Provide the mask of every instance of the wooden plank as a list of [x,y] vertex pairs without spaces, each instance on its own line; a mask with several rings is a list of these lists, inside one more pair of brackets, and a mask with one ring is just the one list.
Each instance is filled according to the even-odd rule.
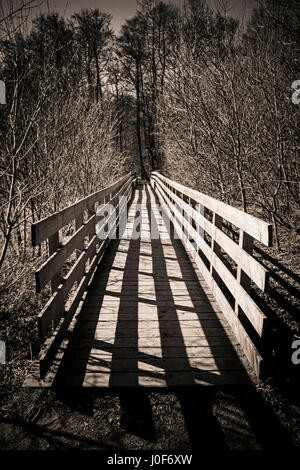
[[160,180],[164,185],[168,184],[182,193],[211,210],[246,232],[254,238],[267,246],[272,246],[272,225],[265,222],[247,213],[218,200],[197,191],[184,186],[171,180],[156,172],[152,172],[150,177],[158,183]]
[[[220,229],[222,228],[222,223],[215,225],[205,218],[203,214],[188,205],[166,187],[162,187],[161,189],[171,196],[177,204],[180,204],[187,214],[195,220],[199,225],[198,235],[204,240],[204,230],[208,233],[223,250],[244,270],[262,291],[266,291],[268,271],[241,246],[238,245]],[[183,225],[191,230],[192,234],[196,233],[194,229],[189,222]],[[220,219],[215,219],[222,221],[221,217],[217,215]]]
[[[83,215],[83,213],[80,213],[75,219],[75,228],[76,232],[78,232],[84,223],[83,220],[84,220]],[[77,254],[76,252],[77,259],[80,255],[81,251],[85,249],[84,240],[81,245],[78,246],[77,247]],[[79,249],[79,246],[81,247]]]
[[261,338],[267,332],[269,323],[268,319],[264,313],[260,309],[249,295],[239,283],[231,273],[228,273],[223,264],[216,256],[212,259],[213,265],[217,272],[223,280],[226,279],[226,284],[232,294],[237,300],[242,309],[256,331]]
[[63,209],[39,221],[32,225],[32,245],[35,246],[37,245],[58,231],[58,230],[84,212],[84,210],[92,208],[93,204],[98,201],[103,199],[106,195],[111,193],[113,189],[119,187],[129,179],[134,179],[133,173],[129,173],[115,183],[82,199]]
[[[202,291],[201,287],[191,289],[187,287],[188,288],[182,289],[178,289],[170,288],[169,284],[164,287],[157,288],[150,284],[141,286],[137,284],[128,286],[126,282],[126,290],[123,286],[124,294],[122,291],[122,296],[130,296],[138,294],[141,295],[150,295],[155,294],[162,295],[170,297],[177,297],[188,296],[193,299],[196,299],[198,295],[202,298],[212,298],[211,292],[206,289],[206,292]],[[100,297],[106,294],[117,295],[121,292],[122,288],[121,284],[116,285],[112,285],[104,287],[97,287],[89,290],[89,296],[95,296]]]
[[[158,327],[164,331],[167,329],[184,328],[197,328],[201,326],[203,328],[222,328],[228,330],[229,327],[226,321],[221,322],[217,319],[199,320],[192,319],[188,320],[179,320],[177,319],[173,320],[167,317],[164,319],[159,319],[150,320],[146,318],[139,318],[134,320],[128,315],[126,319],[121,316],[118,320],[118,328],[131,329],[136,329],[138,321],[138,328],[150,330],[153,326],[157,328]],[[79,328],[83,325],[88,328],[98,327],[99,328],[114,328],[117,321],[110,318],[103,319],[96,316],[88,318],[81,316],[79,324]]]
[[[154,377],[152,372],[139,372],[141,373],[133,372],[129,373],[125,372],[121,372],[113,374],[113,387],[169,387],[192,386],[215,386],[226,385],[249,384],[249,378],[244,371],[225,371],[221,374],[215,373],[209,371],[183,372],[175,374],[172,373],[160,374]],[[95,372],[85,373],[84,378],[70,374],[66,374],[63,379],[62,386],[71,387],[77,386],[88,387],[107,387],[112,386],[110,383],[110,372],[105,372],[99,373]]]
[[[49,237],[48,241],[49,249],[49,257],[54,256],[58,249],[59,245],[59,232],[55,233]],[[51,293],[53,294],[61,282],[62,278],[62,274],[61,271],[57,270],[55,274],[55,276],[52,276],[51,287]],[[36,276],[36,281],[38,287],[39,284],[39,280],[37,274]]]
[[[89,271],[82,277],[78,287],[69,306],[66,310],[63,318],[59,320],[60,316],[58,312],[55,311],[55,298],[50,307],[52,318],[55,312],[56,313],[57,326],[53,335],[49,338],[47,340],[40,354],[40,368],[41,376],[44,376],[49,368],[59,346],[62,342],[76,310],[89,281],[93,275],[101,257],[103,254],[113,230],[113,226],[106,239],[100,245],[91,262],[89,267]],[[88,246],[77,261],[78,270],[82,269],[82,263],[84,266],[86,261],[94,252],[95,246],[98,240],[95,234],[90,241]],[[68,274],[63,288],[69,280],[69,285],[66,289],[73,285],[70,273],[72,273],[76,281],[76,272],[74,269],[75,264],[72,269]],[[42,328],[42,321],[46,315],[44,310],[44,316],[40,318],[40,328]]]
[[243,366],[237,357],[224,358],[220,358],[216,361],[213,357],[203,358],[194,357],[188,358],[153,358],[152,363],[151,364],[151,359],[145,362],[139,358],[113,359],[105,357],[93,357],[89,356],[88,361],[79,359],[68,361],[67,372],[76,374],[76,372],[80,372],[85,369],[86,373],[93,372],[137,372],[143,370],[143,365],[147,363],[147,372],[156,372],[158,367],[161,372],[168,372],[172,371],[176,372],[189,371],[193,368],[202,371],[215,371],[242,370]]
[[172,296],[173,298],[180,297],[188,295],[194,300],[198,297],[205,298],[212,300],[213,298],[211,292],[207,289],[204,291],[202,291],[200,285],[198,288],[177,290],[170,288],[169,284],[165,286],[165,290],[161,285],[159,289],[157,289],[150,284],[146,285],[128,285],[126,282],[126,288],[120,284],[111,285],[104,287],[93,286],[93,288],[89,290],[89,296],[93,297],[95,296],[100,298],[104,295],[117,295],[121,293],[126,295],[150,295],[155,294],[158,296],[162,295],[167,296]]
[[[239,246],[244,249],[247,253],[252,254],[253,248],[253,238],[245,232],[241,230],[240,229],[239,238]],[[237,270],[237,282],[241,284],[246,292],[250,294],[250,290],[251,280],[249,276],[243,271],[242,266],[238,265]],[[239,300],[237,297],[235,300],[235,312],[238,316],[239,312]]]
[[[235,345],[239,344],[239,343],[234,336],[226,336],[213,336],[209,337],[203,336],[188,336],[184,338],[184,344],[186,347],[223,346],[230,344]],[[90,344],[93,344],[93,341],[102,341],[107,345],[113,346],[115,343],[115,334],[109,337],[105,335],[105,339],[100,336],[97,332],[97,336],[95,336],[91,339],[89,335],[80,335],[80,342],[86,341],[90,341]],[[161,347],[161,337],[140,337],[138,340],[138,348],[151,347]],[[118,340],[118,347],[123,348],[128,348],[137,347],[137,337],[120,337]],[[183,339],[177,336],[172,336],[164,338],[164,347],[177,347],[182,345]],[[78,342],[78,337],[74,333],[74,337]]]
[[[119,216],[123,213],[125,208],[127,204],[127,198],[129,197],[131,189],[131,179],[130,179],[124,183],[118,191],[114,191],[115,194],[112,196],[109,195],[105,197],[105,207],[103,208],[104,212],[112,206],[117,206],[119,201],[116,200],[122,196],[126,196],[126,201],[121,204],[119,208]],[[103,222],[103,226],[104,225],[115,222],[116,228],[120,221],[120,217],[116,218],[115,212],[113,212],[107,220]],[[111,240],[116,238],[116,233],[113,229],[110,236]]]
[[[118,320],[119,322],[133,322],[136,323],[136,321],[143,322],[153,320],[159,320],[160,322],[169,321],[178,322],[178,319],[172,320],[169,313],[147,313],[139,312],[138,314],[134,313],[121,313],[118,311],[115,313],[106,313],[98,310],[91,312],[83,307],[81,311],[81,317],[83,322],[95,321],[108,322]],[[177,317],[180,318],[180,322],[185,321],[189,322],[194,321],[200,322],[202,326],[217,326],[217,324],[227,326],[227,323],[221,312],[214,312],[212,311],[199,313],[193,312],[180,312],[176,310]],[[131,325],[128,323],[128,327]]]
[[[182,233],[182,241],[190,255],[191,255],[201,271],[207,283],[211,287],[217,301],[222,309],[226,319],[231,327],[233,332],[241,345],[250,364],[253,368],[257,377],[260,377],[262,366],[262,358],[248,335],[229,304],[223,293],[210,274],[202,260],[196,252],[187,237]],[[158,196],[169,213],[171,219],[174,224],[175,229],[180,230],[180,227],[175,219],[170,212],[162,195],[158,191]]]
[[[195,229],[190,224],[189,228],[195,241],[226,285],[234,297],[238,299],[239,304],[247,317],[259,335],[262,336],[268,329],[268,319],[259,308],[253,300],[219,258],[199,235]],[[181,229],[176,220],[170,212],[163,195],[158,188],[158,194],[162,199],[165,206],[169,212],[171,219],[178,230],[182,230]],[[189,240],[189,247],[190,251],[195,252],[194,248]],[[183,222],[188,228],[188,221],[184,220]],[[173,207],[174,212],[176,212],[176,207]],[[182,231],[182,236],[186,237]],[[202,268],[199,269],[203,273]],[[205,267],[204,263],[201,264]]]
[[[250,255],[252,254],[253,250],[253,238],[245,232],[241,230],[240,229],[239,242],[239,246],[246,252]],[[247,274],[247,270],[245,274],[243,271],[243,266],[240,264],[238,264],[237,275],[237,280],[249,294],[250,290],[250,286],[251,276],[249,277]]]
[[[95,224],[95,215],[93,215],[87,222],[86,224],[82,225],[62,247],[53,253],[51,257],[47,259],[43,265],[36,271],[36,291],[39,293],[45,286],[56,274],[62,267],[66,260],[70,257],[74,250],[79,248],[83,252],[83,242],[85,237],[91,233],[93,228]],[[77,258],[81,255],[79,254]]]
[[[178,325],[174,328],[169,327],[161,331],[157,324],[157,328],[141,328],[141,326],[135,329],[133,328],[126,328],[118,329],[117,338],[158,338],[173,337],[171,338],[180,337],[188,338],[197,337],[203,337],[207,338],[212,337],[224,337],[225,339],[229,336],[233,336],[230,327],[210,327],[202,328],[198,326],[194,328],[182,327]],[[95,338],[101,339],[110,338],[114,336],[116,332],[116,323],[113,328],[102,325],[92,326],[88,323],[83,323],[77,330],[75,336],[80,337],[92,336]]]
[[51,323],[55,329],[64,311],[64,303],[67,295],[74,284],[74,283],[80,279],[85,268],[85,264],[92,249],[94,244],[98,241],[95,235],[87,248],[76,261],[53,295],[48,301],[38,316],[38,327],[39,335],[43,337]]
[[[193,301],[212,300],[214,299],[212,294],[190,293],[174,293],[159,291],[161,292],[151,292],[139,291],[135,290],[133,291],[125,292],[125,294],[122,292],[105,291],[101,292],[90,291],[88,295],[88,300],[95,301],[100,300],[104,298],[112,298],[112,301],[122,298],[122,301],[131,302],[134,304],[136,301],[143,302],[141,301],[151,300],[155,301],[159,296],[159,302],[162,300],[173,300],[175,305],[179,301]],[[116,296],[115,299],[111,297]]]
[[[59,249],[57,249],[58,245],[55,245],[56,249],[53,253],[51,257],[47,259],[43,265],[36,271],[36,286],[37,292],[40,292],[45,286],[56,274],[62,267],[65,261],[70,257],[74,250],[79,248],[84,249],[83,242],[85,237],[94,235],[97,218],[96,214],[93,214],[85,224],[81,225],[68,241]],[[130,182],[122,186],[121,192],[129,186]],[[118,196],[119,198],[119,192],[118,192],[107,205],[112,201],[115,201]],[[108,223],[113,219],[114,215],[112,214],[107,221]],[[82,214],[77,217],[78,223],[82,218]],[[56,283],[57,288],[59,284]]]
[[[169,301],[165,300],[159,302],[159,308],[165,308],[172,307],[174,312],[176,308],[180,309],[182,307],[189,307],[196,310],[199,308],[207,306],[208,301],[205,298],[204,300],[192,302],[192,301],[184,301],[177,300],[175,304],[174,301]],[[131,308],[133,309],[137,308],[138,304],[142,305],[144,302],[142,298],[138,301],[137,299],[135,303],[128,301],[122,301],[122,309],[128,308],[127,309]],[[110,299],[108,300],[104,300],[101,304],[101,308],[107,308],[114,307],[114,304],[119,307],[120,299]],[[86,307],[99,307],[99,302],[91,300],[86,300]],[[152,305],[158,305],[153,301]],[[143,299],[146,301],[148,299]]]
[[[54,252],[52,256],[46,261],[36,273],[37,291],[40,292],[41,290],[49,281],[61,268],[66,259],[71,255],[75,248],[77,248],[82,243],[84,238],[88,235],[94,234],[94,228],[96,220],[96,216],[94,213],[89,219],[68,241],[61,249]],[[85,263],[90,256],[94,254],[93,251],[96,247],[96,243],[94,242],[93,246],[89,248],[89,257],[85,261]],[[79,277],[78,277],[77,281],[80,280],[80,270],[78,270]],[[109,223],[113,216],[112,214],[108,221]],[[117,197],[119,193],[117,193],[115,197]],[[107,236],[111,236],[108,233]]]
[[[168,305],[146,304],[141,302],[138,306],[139,315],[153,314],[154,311],[160,318],[162,314],[168,314],[170,311],[174,314],[176,311],[178,315],[181,312],[190,313],[190,312],[198,314],[202,316],[204,314],[214,314],[222,312],[220,306],[215,302],[205,303],[202,305],[194,306],[172,305],[171,307]],[[135,305],[134,309],[132,305],[123,305],[123,302],[120,306],[118,303],[105,305],[88,305],[86,302],[83,308],[84,314],[93,314],[97,313],[106,314],[114,314],[118,313],[120,315],[126,314],[130,314],[130,306],[135,313],[137,309]]]
[[[212,237],[212,245],[211,247],[214,254],[219,258],[220,258],[221,253],[221,249],[220,245],[217,240],[217,235],[220,231],[222,228],[223,223],[223,219],[217,214],[213,212],[213,224],[216,228]],[[213,271],[214,267],[212,262],[210,265],[210,274],[213,275]]]
[[[184,263],[183,273],[200,288],[188,286],[181,289],[171,284],[166,282],[171,294],[166,295],[163,285],[154,291],[153,276],[148,287],[143,291],[136,291],[141,287],[136,282],[132,289],[127,288],[119,306],[118,292],[105,292],[108,286],[103,285],[95,291],[93,286],[85,296],[84,305],[79,314],[76,328],[73,332],[64,359],[64,372],[60,376],[59,386],[163,386],[212,385],[226,383],[244,383],[248,380],[235,348],[239,349],[237,340],[222,317],[219,306],[213,301],[209,303],[208,298],[213,299],[205,282],[207,293],[203,291],[197,279],[199,272],[194,273],[192,264],[188,261]],[[46,373],[68,329],[68,326],[88,285],[76,291],[74,303],[70,306],[57,331],[48,341],[41,363],[41,374]],[[101,266],[95,275],[93,283],[105,273],[119,273],[116,268],[108,264],[104,272]],[[170,271],[177,280],[178,270],[174,262]],[[197,319],[197,307],[205,318],[201,320]],[[91,308],[89,304],[91,298],[96,300],[96,306]],[[126,258],[121,256],[118,261],[120,267]],[[196,303],[200,301],[201,305],[192,305],[189,295]],[[152,301],[153,293],[159,296],[158,306],[156,298]],[[119,287],[124,272],[120,270]],[[115,340],[117,323],[118,327],[117,346]],[[157,321],[151,321],[155,312]],[[138,256],[130,250],[130,256]],[[151,279],[142,275],[142,280]],[[89,362],[86,368],[87,353]],[[169,297],[173,301],[168,305]],[[164,315],[164,321],[158,315]],[[104,322],[102,315],[106,315]],[[120,320],[123,311],[124,317]]]
[[[39,356],[41,377],[44,377],[50,366],[51,362],[55,355],[59,346],[61,343],[72,320],[79,303],[82,297],[84,291],[98,263],[100,258],[103,254],[108,242],[106,239],[100,246],[91,263],[89,270],[81,280],[73,297],[71,304],[65,312],[64,318],[60,319],[53,335],[47,339]],[[93,247],[93,242],[96,237],[94,235],[94,239],[90,241],[89,247],[83,255],[87,257],[89,256],[88,251],[89,248]]]
[[[187,284],[185,280],[174,280],[174,281],[166,279],[161,281],[157,287],[154,287],[154,279],[149,277],[136,280],[134,279],[130,279],[126,280],[126,287],[136,289],[140,287],[146,290],[155,288],[156,293],[157,292],[163,291],[167,288],[176,291],[182,291],[186,289],[189,291],[201,291],[209,293],[210,291],[209,287],[203,281],[202,285],[194,275],[194,279],[189,281]],[[95,278],[91,291],[99,289],[104,289],[108,290],[115,287],[122,287],[123,283],[121,279],[114,279],[110,278],[109,280],[103,280],[101,274]]]
[[[52,278],[57,278],[61,282],[61,276],[57,275],[66,260],[72,253],[76,249],[80,246],[84,249],[83,242],[84,237],[89,236],[95,232],[94,227],[97,219],[94,213],[89,219],[86,224],[82,225],[64,245],[58,250],[58,243],[52,244],[52,256],[35,272],[36,282],[36,289],[39,293]],[[82,214],[77,217],[77,226],[82,218]],[[57,288],[60,282],[56,281],[54,285]],[[49,240],[56,236],[55,233]],[[115,197],[117,197],[119,193],[117,193]]]
[[[202,271],[208,282],[210,278],[212,291],[223,312],[225,317],[241,347],[254,371],[257,377],[259,378],[261,373],[262,365],[263,360],[260,354],[242,325],[229,304],[223,293],[215,281],[211,278],[210,273],[208,273],[207,269],[203,262],[199,256],[195,254],[195,260],[199,267]],[[185,240],[186,244],[188,245],[188,240]],[[206,275],[205,270],[207,273]]]
[[114,356],[114,358],[127,359],[136,359],[145,360],[155,358],[161,359],[163,353],[165,358],[232,358],[237,356],[232,346],[180,347],[164,347],[163,352],[161,347],[131,348],[119,348],[111,345],[105,349],[91,348],[81,344],[71,344],[65,354],[66,365],[68,360],[86,359],[87,357],[94,358],[102,357],[105,358]]

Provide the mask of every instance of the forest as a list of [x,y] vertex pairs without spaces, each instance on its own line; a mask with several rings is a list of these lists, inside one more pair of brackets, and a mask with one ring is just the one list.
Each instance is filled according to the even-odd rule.
[[[232,16],[226,2],[218,1],[214,7],[203,0],[186,0],[181,6],[157,0],[138,0],[136,13],[122,25],[117,35],[111,27],[112,15],[100,8],[79,10],[67,18],[54,11],[35,14],[36,0],[0,4],[0,80],[6,84],[6,104],[0,104],[0,337],[7,344],[7,364],[1,368],[1,396],[10,398],[20,387],[29,363],[39,351],[36,327],[36,315],[49,296],[47,289],[40,294],[34,292],[33,273],[47,252],[45,245],[31,247],[31,224],[106,186],[133,170],[146,181],[155,169],[173,180],[209,195],[273,224],[275,245],[265,253],[265,264],[274,268],[273,289],[261,299],[273,316],[276,333],[281,339],[274,349],[276,354],[284,356],[281,366],[286,382],[297,383],[295,370],[290,363],[290,340],[300,337],[300,326],[296,314],[299,304],[299,220],[300,208],[299,185],[299,106],[298,91],[300,75],[299,41],[300,11],[297,2],[258,1],[247,23]],[[292,418],[288,425],[297,426]]]

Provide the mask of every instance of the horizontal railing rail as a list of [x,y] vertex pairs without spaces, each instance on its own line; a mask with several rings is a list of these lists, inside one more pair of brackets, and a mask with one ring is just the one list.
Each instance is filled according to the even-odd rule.
[[[157,172],[151,172],[151,186],[156,192],[165,211],[172,222],[177,233],[206,280],[238,340],[248,360],[258,377],[262,376],[263,366],[263,352],[269,336],[270,327],[268,319],[258,306],[252,297],[250,287],[252,281],[261,291],[266,291],[268,282],[268,271],[252,256],[253,244],[255,240],[267,246],[272,246],[272,225],[218,200],[182,185],[167,178]],[[231,232],[238,231],[238,241],[228,234],[228,228],[233,227]]]
[[[136,180],[135,173],[129,173],[117,182],[39,221],[32,225],[32,245],[36,246],[48,239],[49,256],[43,265],[35,272],[36,288],[38,293],[51,281],[51,296],[38,316],[38,332],[40,338],[45,338],[51,330],[52,334],[45,342],[40,353],[40,371],[41,377],[45,376],[56,353],[67,331],[82,298],[84,292],[114,231],[119,225],[121,216],[131,196]],[[106,205],[110,215],[102,222],[109,227],[104,239],[99,239],[96,232],[96,227],[102,219],[97,214],[97,206],[104,203],[104,213]],[[60,237],[63,227],[75,221],[75,233],[64,243],[60,243]],[[63,268],[69,257],[73,255],[76,250],[77,257],[66,276],[61,275]],[[113,205],[115,213],[109,212]],[[112,218],[114,223],[110,223]]]

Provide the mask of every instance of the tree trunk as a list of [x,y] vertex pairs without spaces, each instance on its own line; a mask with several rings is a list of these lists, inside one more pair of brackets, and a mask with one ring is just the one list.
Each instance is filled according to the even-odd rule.
[[140,162],[141,170],[141,175],[143,179],[148,179],[147,174],[145,170],[143,159],[142,148],[141,131],[140,126],[141,128],[140,115],[141,110],[140,95],[140,88],[139,69],[139,65],[140,64],[136,63],[136,97],[137,105],[136,110],[137,108],[136,117],[136,128],[138,144],[138,149]]

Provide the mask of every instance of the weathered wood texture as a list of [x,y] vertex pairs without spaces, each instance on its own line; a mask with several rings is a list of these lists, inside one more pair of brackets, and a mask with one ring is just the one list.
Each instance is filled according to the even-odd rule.
[[64,226],[81,215],[84,211],[89,210],[94,211],[94,204],[103,202],[105,197],[109,199],[113,192],[117,190],[129,180],[133,181],[134,177],[134,173],[130,173],[115,183],[82,199],[67,207],[39,221],[32,225],[32,245],[35,246],[48,238]]
[[[67,346],[61,346],[53,362],[58,363],[58,357],[62,357],[54,381],[54,386],[126,387],[147,386],[158,387],[248,383],[249,378],[245,368],[245,357],[221,309],[214,299],[210,289],[196,265],[188,256],[180,240],[176,238],[173,229],[169,231],[159,210],[157,197],[148,184],[136,190],[122,239],[110,241],[90,283],[84,295],[81,309],[77,313],[77,322],[70,335]],[[150,229],[157,234],[157,238],[151,238]],[[37,381],[40,386],[48,382]]]
[[[208,385],[244,383],[248,381],[247,363],[251,364],[256,376],[260,377],[263,361],[261,352],[268,333],[268,319],[251,298],[251,282],[265,292],[269,273],[251,256],[255,239],[269,247],[272,242],[272,226],[237,209],[170,180],[154,171],[151,176],[151,186],[143,183],[134,193],[134,199],[124,223],[123,214],[136,183],[135,175],[130,174],[114,184],[35,224],[32,228],[32,240],[34,245],[48,239],[49,257],[36,273],[37,292],[42,290],[51,280],[52,296],[38,316],[39,333],[43,337],[48,336],[39,357],[39,366],[26,381],[24,385],[93,386],[99,387]],[[61,243],[61,228],[75,221],[75,232],[65,243]],[[116,216],[117,240],[110,240],[113,228],[107,230],[107,225]],[[66,276],[61,276],[67,261],[75,251],[74,261]],[[96,212],[96,203],[106,204],[100,216]],[[98,237],[101,230],[105,230],[105,236]],[[49,326],[53,331],[49,337]]]
[[[256,374],[259,378],[262,370],[262,357],[260,351],[256,348],[263,350],[263,344],[268,335],[268,320],[266,316],[259,308],[251,297],[250,286],[251,280],[263,291],[267,289],[268,273],[260,263],[252,257],[252,250],[254,239],[268,246],[272,245],[272,225],[265,222],[215,199],[177,183],[154,171],[151,176],[151,185],[155,190],[166,213],[173,223],[175,228],[187,251],[199,268],[217,301]],[[226,232],[225,223],[228,229],[228,224],[233,224],[240,234],[238,243]]]
[[[40,337],[44,338],[51,327],[53,332],[52,336],[46,340],[39,357],[41,377],[45,375],[70,324],[85,290],[106,247],[110,237],[120,222],[120,218],[132,194],[135,175],[131,173],[112,185],[87,197],[60,211],[32,225],[32,243],[35,245],[47,239],[49,247],[49,257],[35,274],[37,292],[39,292],[51,281],[52,296],[38,316],[38,329]],[[64,243],[59,243],[60,231],[64,226],[75,220],[75,233]],[[62,278],[62,269],[76,250],[76,255],[72,265],[66,275]],[[104,225],[115,219],[115,224],[108,227],[108,231],[104,233],[100,238],[98,230],[102,230]],[[102,215],[96,212],[97,204],[105,204]],[[84,212],[89,219],[84,223]],[[107,217],[103,217],[106,210],[110,213]]]

